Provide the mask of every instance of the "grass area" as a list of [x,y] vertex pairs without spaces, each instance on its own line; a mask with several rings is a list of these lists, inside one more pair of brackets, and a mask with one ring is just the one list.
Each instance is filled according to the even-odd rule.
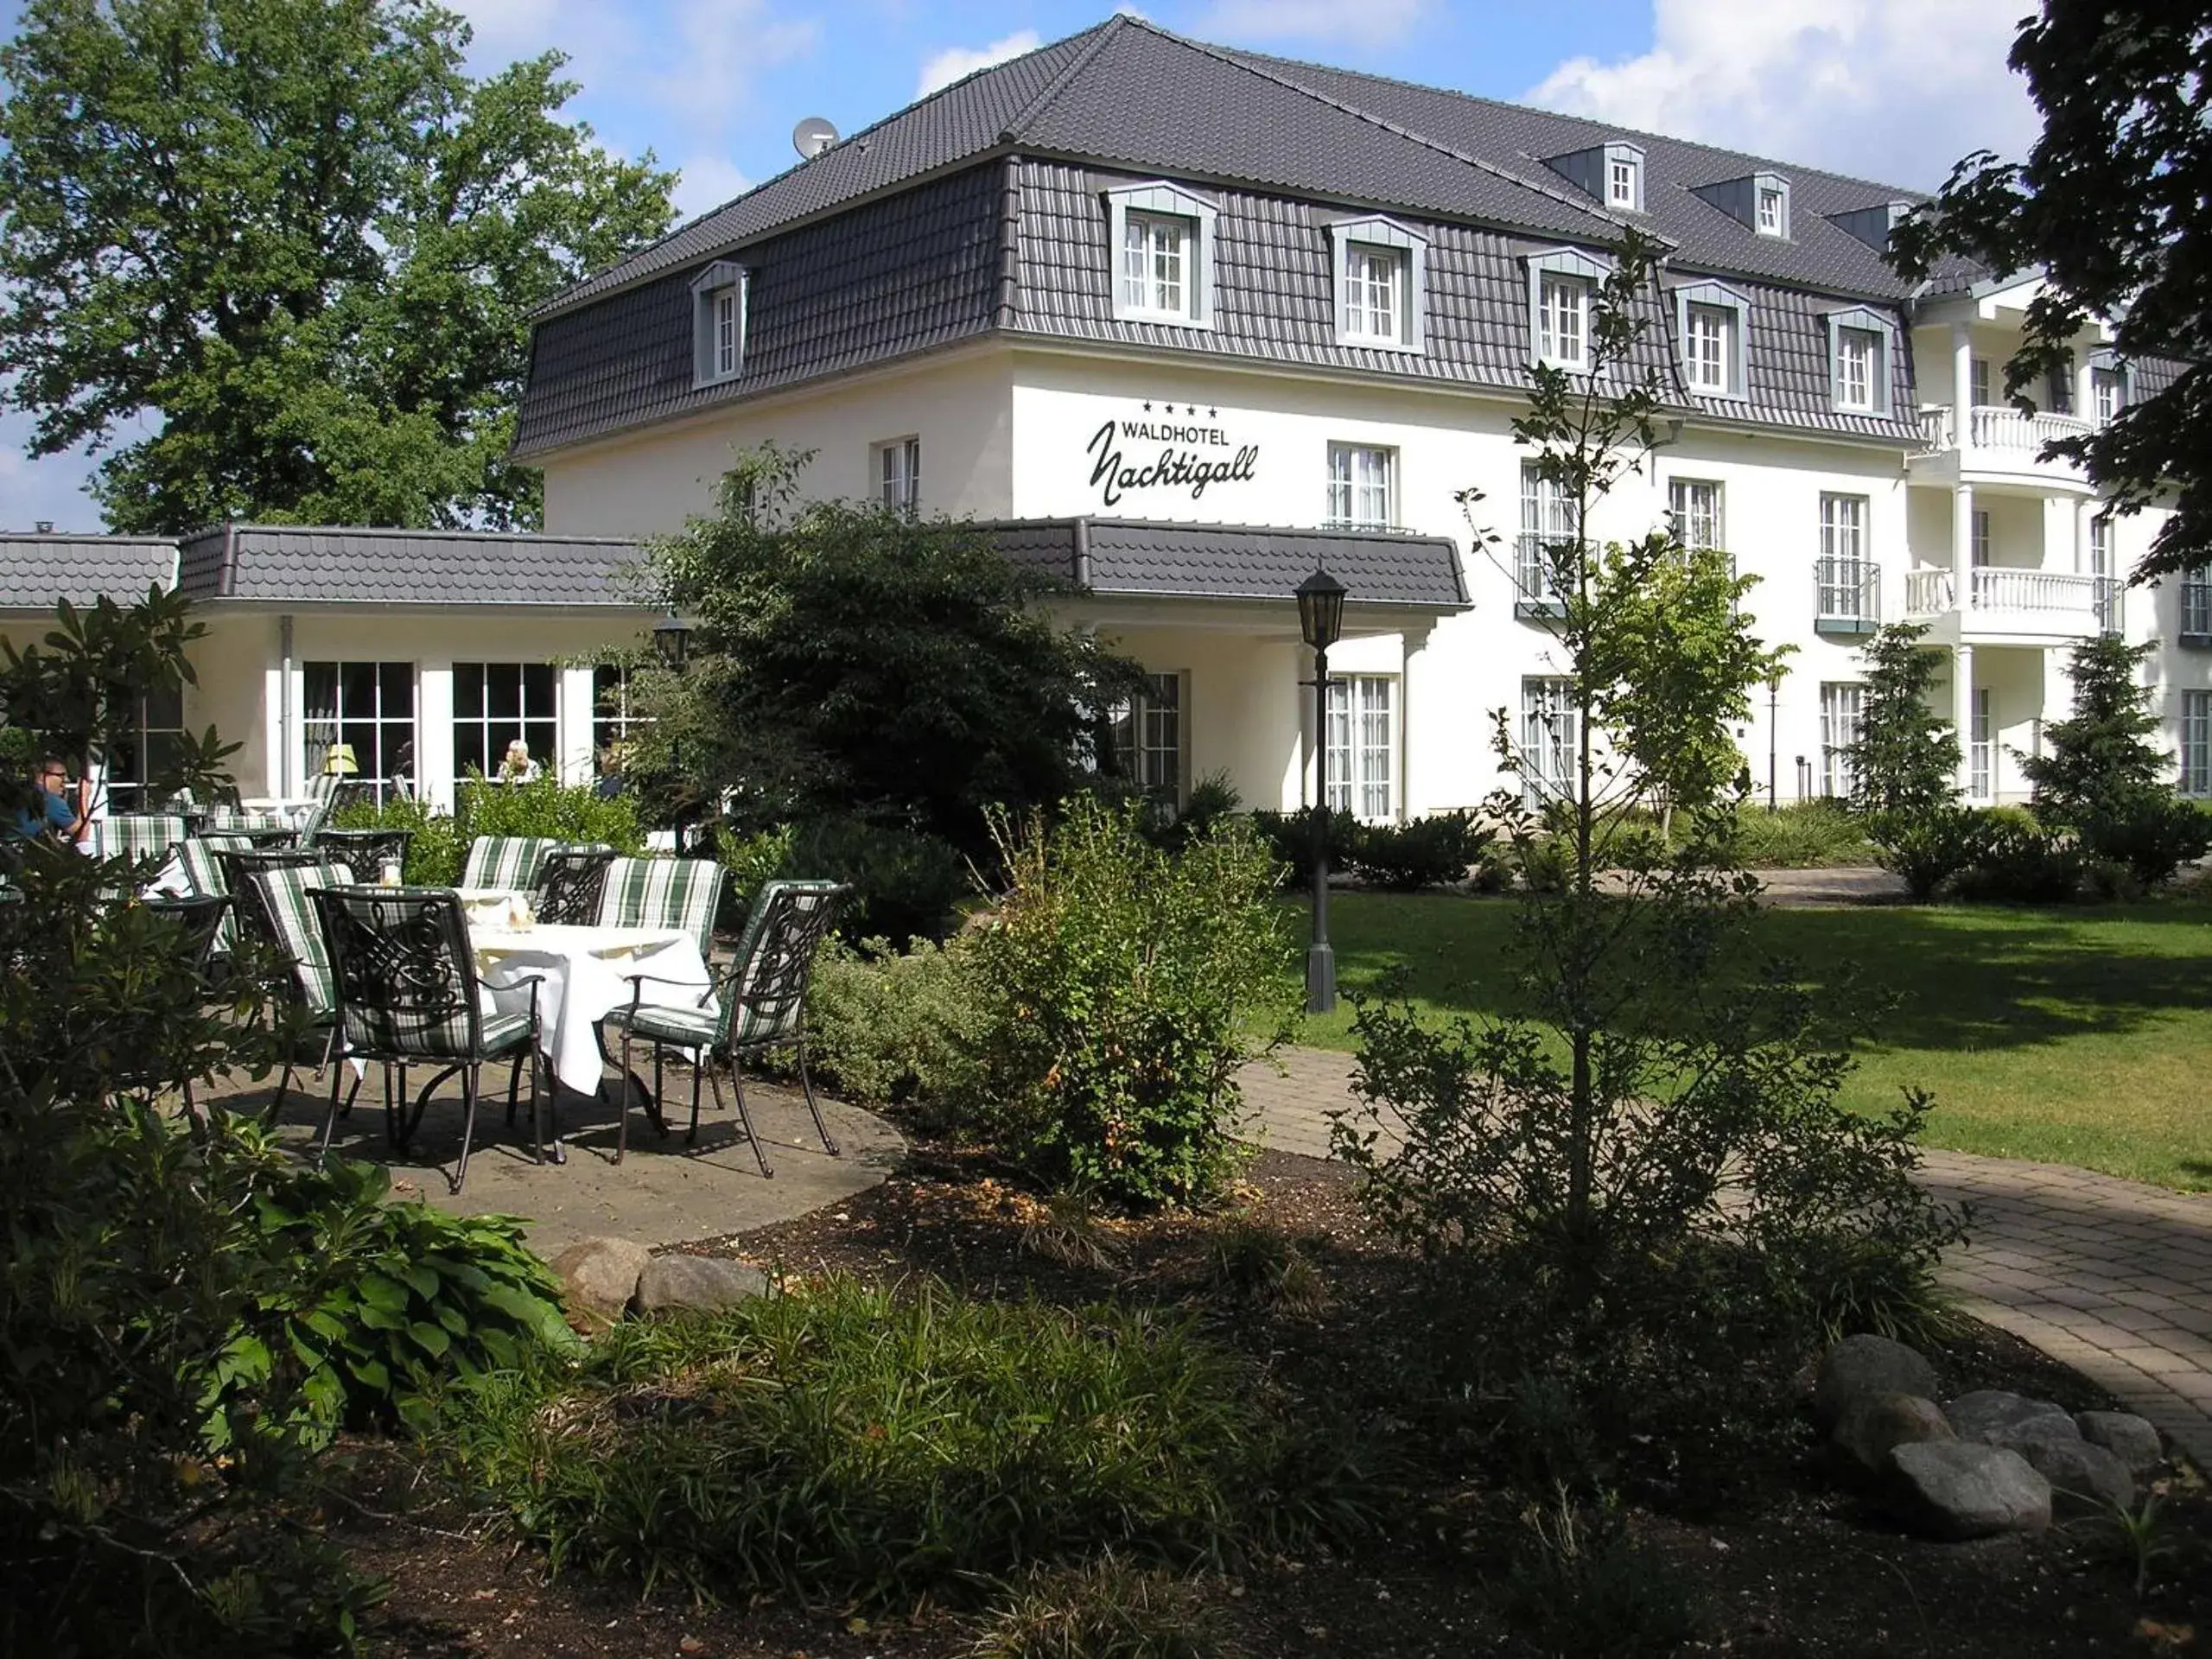
[[[2072,1165],[2185,1190],[2212,1190],[2212,1117],[2205,1091],[2212,1070],[2212,904],[2176,899],[2132,906],[2037,909],[1943,906],[1769,911],[1760,918],[1760,938],[1818,985],[1840,984],[1854,970],[1898,1001],[1866,1041],[1845,1099],[1857,1109],[1885,1109],[1909,1084],[1930,1090],[1937,1103],[1925,1137],[1930,1144],[1975,1153]],[[1414,1004],[1440,1016],[1510,1013],[1512,901],[1444,895],[1342,894],[1332,898],[1331,916],[1341,987],[1352,993],[1371,989],[1386,969],[1402,969]],[[1351,1009],[1344,1003],[1334,1015],[1307,1019],[1302,1041],[1350,1051]]]

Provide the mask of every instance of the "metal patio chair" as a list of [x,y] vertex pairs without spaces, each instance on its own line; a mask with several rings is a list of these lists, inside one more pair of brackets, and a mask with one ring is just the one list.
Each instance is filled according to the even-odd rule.
[[[322,1051],[314,1075],[318,1083],[333,1065],[339,1029],[336,990],[328,954],[310,895],[316,888],[352,886],[354,874],[346,863],[332,860],[308,864],[270,864],[252,870],[246,878],[257,907],[270,925],[277,947],[289,964],[291,988],[307,1017],[308,1030],[323,1033]],[[297,1068],[295,1060],[288,1055],[267,1117],[271,1122],[280,1114]],[[359,1084],[358,1077],[342,1109],[349,1112]],[[340,1082],[332,1077],[334,1101]]]
[[531,908],[542,923],[589,925],[598,921],[607,869],[618,855],[612,846],[563,845],[545,855]]
[[824,1147],[833,1156],[840,1153],[822,1117],[807,1066],[805,1002],[815,956],[849,888],[834,881],[774,881],[766,884],[753,906],[730,968],[717,984],[696,1001],[672,1004],[646,1003],[642,996],[646,983],[674,984],[647,973],[626,976],[632,988],[632,1002],[606,1017],[622,1034],[620,1067],[626,1096],[618,1128],[617,1163],[626,1150],[627,1092],[632,1039],[648,1040],[655,1047],[655,1105],[658,1116],[661,1052],[668,1046],[698,1051],[691,1090],[691,1117],[686,1141],[696,1141],[700,1117],[700,1074],[712,1078],[718,1109],[721,1103],[717,1062],[728,1066],[740,1121],[765,1178],[773,1178],[764,1148],[753,1128],[743,1092],[740,1058],[775,1048],[795,1047],[804,1097]]
[[469,846],[460,885],[462,888],[493,888],[526,892],[537,888],[545,856],[565,843],[553,837],[479,836]]
[[717,861],[668,857],[625,858],[613,859],[606,868],[597,924],[601,925],[678,929],[692,935],[702,961],[710,960],[713,929],[728,872]]
[[366,828],[363,829],[325,829],[315,836],[315,850],[347,863],[365,881],[373,882],[385,861],[397,861],[404,870],[408,849],[415,832],[404,829]]
[[[459,896],[449,891],[353,887],[312,891],[336,988],[340,1041],[349,1056],[385,1062],[387,1132],[397,1150],[405,1151],[438,1084],[456,1073],[461,1080],[464,1111],[460,1156],[449,1185],[457,1195],[464,1187],[480,1097],[481,1068],[486,1061],[513,1058],[510,1102],[518,1090],[522,1065],[531,1068],[532,1159],[543,1163],[549,1091],[543,1087],[537,980],[531,978],[529,1010],[513,1013],[487,1010]],[[404,1127],[407,1066],[424,1064],[438,1068],[418,1093]],[[321,1145],[326,1154],[334,1137],[339,1106],[334,1096]],[[392,1094],[392,1066],[400,1067],[398,1099]],[[556,1130],[552,1141],[557,1162],[562,1152]]]
[[315,868],[332,861],[322,853],[309,849],[261,847],[240,849],[218,845],[213,856],[223,875],[223,887],[233,901],[232,917],[236,944],[250,950],[281,950],[283,946],[272,918],[262,908],[260,896],[251,882],[251,876],[258,871],[283,868]]

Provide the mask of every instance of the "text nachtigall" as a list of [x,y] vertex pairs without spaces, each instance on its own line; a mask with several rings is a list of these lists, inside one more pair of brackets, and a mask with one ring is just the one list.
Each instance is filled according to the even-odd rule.
[[[1111,419],[1103,423],[1085,448],[1095,461],[1090,484],[1099,489],[1103,505],[1116,505],[1127,492],[1154,488],[1188,488],[1192,499],[1199,499],[1210,484],[1254,480],[1259,446],[1247,444],[1220,458],[1205,457],[1193,448],[1178,448],[1176,445],[1200,445],[1223,450],[1229,448],[1226,435],[1218,428]],[[1117,425],[1120,439],[1165,444],[1148,464],[1128,465],[1117,442]]]

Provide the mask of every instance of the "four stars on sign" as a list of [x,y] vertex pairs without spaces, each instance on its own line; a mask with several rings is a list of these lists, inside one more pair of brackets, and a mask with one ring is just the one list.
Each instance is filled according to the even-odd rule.
[[[1172,416],[1176,406],[1173,402],[1169,401],[1160,404],[1160,412]],[[1194,416],[1199,412],[1196,404],[1185,405],[1187,416]],[[1142,405],[1144,411],[1152,412],[1154,408],[1154,400],[1145,400]],[[1209,407],[1206,412],[1210,418],[1218,418],[1218,407]]]

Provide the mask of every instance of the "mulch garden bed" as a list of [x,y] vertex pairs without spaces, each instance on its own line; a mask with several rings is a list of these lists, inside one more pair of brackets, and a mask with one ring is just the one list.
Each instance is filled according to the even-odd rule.
[[[1699,1587],[1707,1614],[1706,1639],[1688,1651],[1749,1656],[1954,1656],[1957,1659],[2212,1651],[2212,1494],[2187,1470],[2167,1482],[2165,1534],[2173,1549],[2141,1602],[2111,1545],[2109,1524],[2079,1522],[2037,1536],[1942,1546],[1907,1538],[1836,1485],[1812,1452],[1809,1427],[1803,1457],[1759,1459],[1713,1519],[1685,1519],[1696,1506],[1630,1506],[1630,1527]],[[923,1142],[902,1174],[831,1211],[694,1249],[804,1276],[838,1271],[871,1281],[931,1274],[973,1294],[1079,1304],[1112,1297],[1181,1308],[1314,1398],[1387,1407],[1391,1339],[1417,1312],[1422,1290],[1411,1263],[1368,1235],[1343,1167],[1281,1154],[1264,1154],[1249,1170],[1238,1217],[1294,1239],[1318,1266],[1325,1299],[1318,1308],[1255,1302],[1224,1285],[1213,1253],[1223,1217],[1070,1222],[980,1155]],[[388,1446],[364,1446],[353,1508],[334,1528],[359,1565],[393,1583],[367,1634],[371,1652],[402,1659],[449,1656],[725,1656],[784,1659],[952,1659],[973,1639],[973,1625],[944,1614],[870,1620],[773,1605],[707,1609],[546,1573],[543,1560],[461,1516],[410,1498],[411,1476]],[[1450,1656],[1530,1651],[1495,1612],[1494,1575],[1524,1529],[1520,1506],[1440,1456],[1423,1463],[1393,1534],[1348,1556],[1315,1549],[1205,1586],[1240,1653]],[[2075,1374],[1999,1331],[1970,1325],[1934,1358],[1946,1394],[1995,1386],[2087,1409],[2113,1403]]]

